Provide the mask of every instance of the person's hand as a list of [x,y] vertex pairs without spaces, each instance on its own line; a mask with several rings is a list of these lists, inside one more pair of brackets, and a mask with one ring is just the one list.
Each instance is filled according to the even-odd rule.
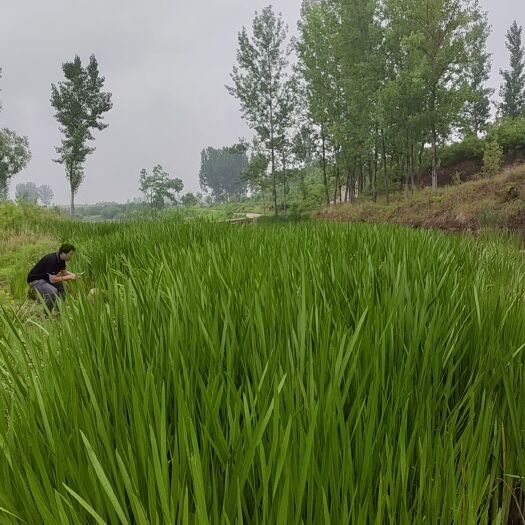
[[66,281],[72,281],[77,279],[77,275],[73,273],[67,273],[67,274],[62,276],[57,279],[57,282]]
[[49,275],[49,280],[51,284],[56,284],[60,282],[61,282],[62,278],[58,276],[50,274]]

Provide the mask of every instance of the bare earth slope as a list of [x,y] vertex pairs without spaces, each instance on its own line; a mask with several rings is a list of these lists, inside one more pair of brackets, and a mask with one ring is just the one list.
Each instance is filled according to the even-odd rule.
[[525,233],[525,164],[507,169],[494,178],[474,180],[455,186],[449,186],[441,189],[434,195],[428,187],[408,196],[398,193],[393,196],[389,205],[382,196],[376,203],[369,199],[353,204],[340,204],[324,208],[314,214],[314,218],[334,220],[345,222],[393,223],[407,226],[457,231],[475,231],[486,228],[498,228]]

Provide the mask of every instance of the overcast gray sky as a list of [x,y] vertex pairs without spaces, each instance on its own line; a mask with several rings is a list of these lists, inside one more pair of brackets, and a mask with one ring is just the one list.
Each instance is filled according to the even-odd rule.
[[[86,178],[77,196],[77,203],[115,200],[121,202],[140,196],[137,186],[141,168],[149,169],[158,163],[185,183],[185,191],[197,191],[201,149],[209,145],[217,147],[233,143],[239,136],[250,137],[249,131],[241,121],[237,103],[224,88],[235,60],[238,32],[243,25],[250,26],[255,11],[268,4],[268,0],[148,0],[38,0],[4,1],[0,13],[0,66],[3,70],[0,97],[4,108],[0,116],[0,127],[7,127],[29,137],[33,158],[29,166],[12,181],[12,193],[17,182],[33,181],[38,184],[49,184],[55,192],[55,203],[68,203],[68,192],[63,167],[50,161],[55,157],[54,148],[62,140],[49,101],[51,83],[62,79],[61,64],[79,54],[84,61],[95,52],[108,90],[113,93],[114,107],[106,118],[109,128],[96,135],[96,150],[86,164]],[[505,32],[514,19],[525,26],[525,0],[480,0],[487,11],[493,30],[488,47],[493,56],[492,87],[499,86],[499,67],[507,68],[508,57],[504,42]],[[273,4],[294,32],[299,15],[301,0],[275,0]]]

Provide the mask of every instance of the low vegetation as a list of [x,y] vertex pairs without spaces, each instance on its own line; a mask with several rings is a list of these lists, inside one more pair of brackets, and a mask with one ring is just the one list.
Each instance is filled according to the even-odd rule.
[[[69,300],[59,319],[27,328],[15,317],[4,315],[0,321],[0,406],[5,417],[0,419],[0,511],[2,523],[82,524],[247,523],[503,523],[516,510],[525,469],[525,448],[524,325],[525,264],[512,242],[459,237],[389,226],[306,223],[249,227],[226,224],[182,223],[167,220],[95,224],[58,221],[52,232],[80,246],[73,268],[87,273],[85,283],[71,283]],[[98,288],[89,301],[86,288]],[[47,226],[35,220],[35,232]]]

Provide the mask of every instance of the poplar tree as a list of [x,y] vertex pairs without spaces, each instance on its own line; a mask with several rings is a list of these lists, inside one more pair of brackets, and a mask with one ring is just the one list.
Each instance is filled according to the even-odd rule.
[[275,214],[278,214],[276,177],[279,149],[279,145],[282,141],[283,118],[287,118],[288,112],[283,110],[283,105],[287,104],[290,98],[287,91],[293,83],[289,83],[290,73],[288,66],[292,48],[287,41],[288,28],[283,21],[282,15],[276,15],[271,6],[263,9],[261,13],[256,13],[252,26],[252,35],[243,27],[238,36],[237,64],[233,68],[231,76],[233,86],[226,86],[229,93],[239,101],[243,118],[255,132],[257,141],[268,158],[271,172],[273,205]]
[[525,53],[522,41],[522,33],[523,27],[518,25],[515,20],[507,33],[506,40],[507,38],[506,46],[510,54],[510,69],[501,72],[503,79],[503,83],[501,87],[500,94],[502,101],[499,107],[502,117],[511,118],[516,118],[522,115],[525,110]]
[[64,136],[61,146],[55,148],[60,157],[54,161],[64,165],[68,182],[70,186],[70,199],[71,215],[74,215],[74,202],[75,196],[84,178],[84,164],[88,155],[92,154],[96,150],[88,144],[95,139],[91,130],[104,130],[108,125],[103,122],[103,115],[112,108],[111,93],[103,91],[105,78],[100,75],[96,58],[93,54],[88,65],[84,67],[79,57],[75,56],[74,61],[64,63],[62,67],[65,79],[56,85],[52,84],[51,105],[56,110],[55,117],[60,125],[60,130]]

